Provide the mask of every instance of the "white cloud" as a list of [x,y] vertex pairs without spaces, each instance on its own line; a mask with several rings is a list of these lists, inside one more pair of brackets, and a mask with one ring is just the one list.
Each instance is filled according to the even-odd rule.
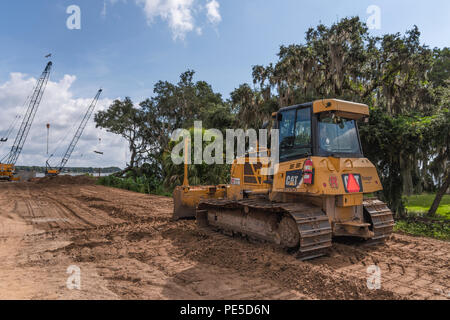
[[153,23],[155,17],[160,17],[165,21],[167,21],[172,32],[174,40],[179,39],[183,40],[186,34],[194,29],[195,22],[193,16],[193,0],[137,0],[137,3],[143,6],[147,18],[149,23]]
[[207,14],[208,21],[213,24],[217,24],[221,22],[222,18],[219,11],[220,5],[217,0],[211,0],[206,4]]
[[[70,75],[66,75],[57,82],[49,81],[23,150],[16,165],[31,165],[44,166],[47,158],[46,151],[46,124],[51,123],[50,138],[50,154],[58,146],[52,164],[57,165],[70,142],[83,116],[92,100],[98,88],[92,88],[92,96],[75,98],[70,90],[77,77]],[[127,149],[127,142],[121,137],[96,128],[92,118],[88,124],[67,166],[100,167],[113,166],[124,167],[126,162],[125,156]],[[0,121],[0,136],[4,135],[17,114],[24,115],[26,108],[24,102],[36,83],[36,79],[20,73],[11,73],[9,80],[0,84],[0,103],[2,114]],[[20,120],[7,143],[0,143],[0,158],[7,154],[12,145],[20,123]],[[105,97],[99,100],[95,111],[106,109],[113,100]],[[104,156],[97,155],[93,150],[104,151]]]
[[[144,12],[147,18],[149,24],[153,23],[155,18],[158,17],[167,22],[172,32],[172,36],[174,40],[180,39],[184,40],[187,33],[194,31],[200,35],[201,28],[197,27],[194,15],[203,8],[194,0],[136,0],[137,4],[143,7]],[[207,17],[208,21],[214,24],[218,24],[221,20],[219,9],[220,5],[216,0],[213,0],[206,3]]]

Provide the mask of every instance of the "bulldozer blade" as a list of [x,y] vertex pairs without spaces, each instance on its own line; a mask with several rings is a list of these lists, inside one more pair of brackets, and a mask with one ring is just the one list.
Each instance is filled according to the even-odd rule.
[[225,185],[221,185],[217,186],[203,186],[199,187],[183,186],[176,187],[173,193],[174,204],[174,208],[173,219],[177,220],[185,218],[189,218],[194,219],[196,216],[196,211],[198,203],[203,199],[211,199],[224,198],[226,194],[227,186]]
[[173,220],[188,219],[194,219],[196,216],[196,212],[195,208],[191,208],[187,206],[180,206],[174,209],[173,217]]
[[191,218],[195,218],[196,214],[196,209],[194,206],[190,206],[183,203],[182,199],[184,191],[180,188],[176,188],[173,193],[174,205],[173,220],[186,219]]

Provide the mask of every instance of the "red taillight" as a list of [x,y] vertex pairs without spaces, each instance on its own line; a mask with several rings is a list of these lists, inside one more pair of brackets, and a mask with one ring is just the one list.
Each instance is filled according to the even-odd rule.
[[305,160],[303,168],[303,183],[311,185],[312,183],[313,185],[314,177],[313,164],[312,160],[308,159],[306,160]]

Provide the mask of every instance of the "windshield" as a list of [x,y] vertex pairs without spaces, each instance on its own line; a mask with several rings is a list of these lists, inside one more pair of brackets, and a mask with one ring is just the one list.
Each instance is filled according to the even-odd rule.
[[319,120],[319,146],[322,151],[333,153],[341,153],[360,154],[361,152],[360,146],[358,138],[355,120],[340,118],[333,115],[329,115]]
[[294,109],[282,113],[282,118],[279,124],[280,134],[280,161],[287,160],[291,158],[301,157],[305,157],[305,154],[311,154],[311,108],[303,108],[301,109]]

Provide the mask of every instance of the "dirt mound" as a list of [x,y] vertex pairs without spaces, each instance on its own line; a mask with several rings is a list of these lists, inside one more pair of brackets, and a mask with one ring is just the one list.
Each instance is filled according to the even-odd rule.
[[91,185],[95,184],[96,180],[97,179],[87,176],[83,175],[79,176],[61,175],[60,176],[50,177],[46,177],[40,178],[35,180],[35,183],[39,184],[52,185]]

